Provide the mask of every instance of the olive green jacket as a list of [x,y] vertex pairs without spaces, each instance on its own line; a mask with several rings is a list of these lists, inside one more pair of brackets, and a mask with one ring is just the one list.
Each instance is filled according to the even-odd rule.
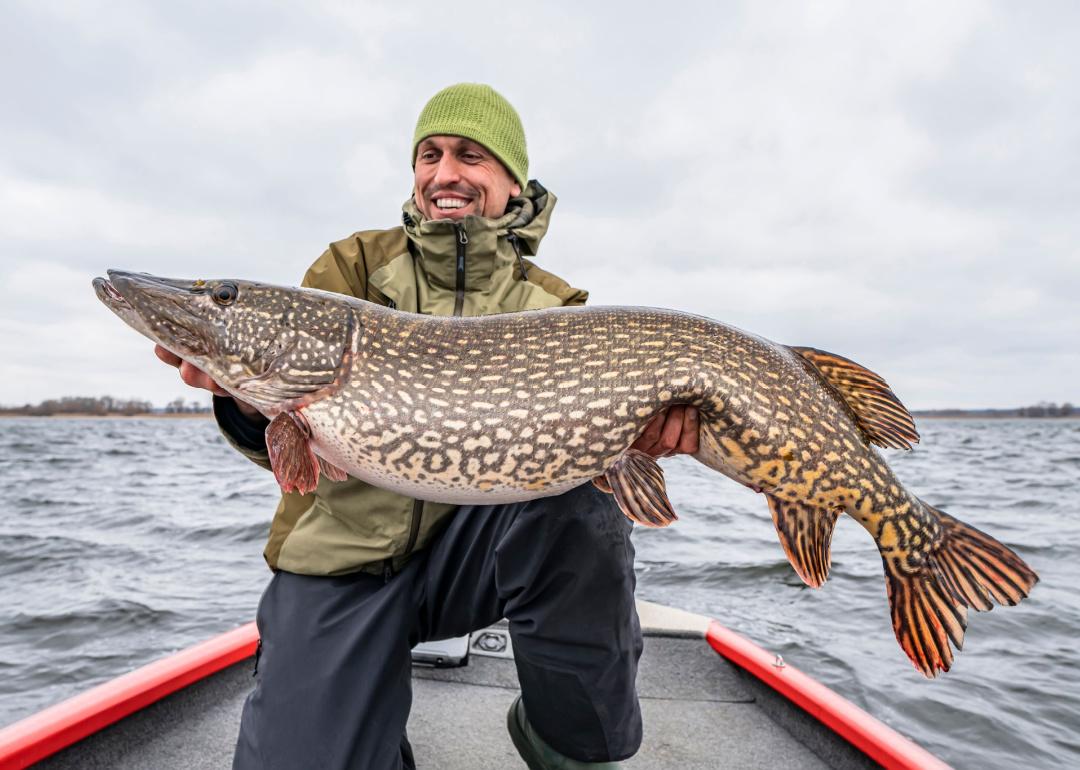
[[[459,225],[450,220],[425,220],[411,199],[403,206],[403,226],[388,230],[359,232],[331,245],[304,275],[303,286],[347,294],[405,311],[436,315],[481,315],[586,303],[587,292],[575,289],[530,261],[548,227],[556,197],[533,180],[521,196],[511,200],[506,214],[496,220],[469,216]],[[277,508],[264,554],[270,568],[311,575],[334,575],[359,571],[382,572],[399,569],[411,553],[426,547],[457,506],[414,500],[355,479],[335,483],[323,477],[312,494],[284,493]],[[215,399],[215,413],[226,437],[241,453],[265,468],[271,467],[265,447],[255,450],[253,441],[240,441],[223,418],[221,402]]]

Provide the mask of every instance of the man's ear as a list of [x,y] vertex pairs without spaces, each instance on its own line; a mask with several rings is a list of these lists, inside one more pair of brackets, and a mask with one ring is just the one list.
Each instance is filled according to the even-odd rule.
[[515,182],[510,189],[510,193],[511,197],[516,197],[520,195],[522,191],[521,185]]

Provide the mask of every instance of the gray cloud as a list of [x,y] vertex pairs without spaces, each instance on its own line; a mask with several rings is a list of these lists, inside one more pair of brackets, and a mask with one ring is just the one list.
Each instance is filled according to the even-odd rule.
[[1003,3],[685,4],[668,9],[550,3],[516,15],[497,2],[401,9],[379,4],[326,2],[303,5],[25,2],[7,11],[0,37],[0,84],[6,104],[0,134],[0,275],[8,295],[0,314],[0,404],[77,393],[147,396],[160,403],[186,391],[140,340],[95,302],[88,281],[109,266],[188,276],[232,275],[293,283],[326,243],[358,229],[394,226],[411,182],[407,159],[413,121],[428,95],[460,79],[491,82],[516,104],[528,129],[533,172],[561,197],[551,233],[540,256],[545,265],[593,293],[594,302],[652,304],[703,313],[781,341],[823,347],[859,360],[885,375],[910,407],[1007,405],[1079,399],[1080,205],[1080,56],[1071,38],[1080,13],[1068,2],[1031,10]]

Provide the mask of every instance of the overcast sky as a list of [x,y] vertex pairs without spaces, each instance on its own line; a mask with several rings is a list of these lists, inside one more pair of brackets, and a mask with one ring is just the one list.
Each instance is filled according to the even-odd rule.
[[539,263],[592,293],[593,304],[646,304],[703,313],[781,342],[822,348],[850,357],[883,375],[909,408],[1015,406],[1046,400],[1080,402],[1080,6],[1074,3],[863,2],[627,3],[420,3],[5,2],[0,42],[0,405],[75,394],[149,398],[159,404],[192,392],[152,354],[151,346],[96,301],[89,281],[112,267],[186,278],[238,277],[294,284],[327,244],[360,229],[394,227],[411,186],[410,141],[416,116],[432,93],[456,81],[488,82],[510,99],[525,121],[532,174],[560,198]]

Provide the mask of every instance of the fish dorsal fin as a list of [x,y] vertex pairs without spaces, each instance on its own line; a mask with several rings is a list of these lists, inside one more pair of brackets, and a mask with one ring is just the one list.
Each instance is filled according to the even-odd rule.
[[[633,521],[648,527],[665,527],[678,518],[667,496],[663,471],[655,459],[646,453],[629,448],[604,475],[605,481],[623,513]],[[595,484],[601,489],[605,489],[604,482]]]
[[856,417],[857,423],[871,443],[887,448],[911,449],[913,444],[919,442],[919,436],[912,416],[880,376],[847,358],[821,350],[805,347],[790,348],[807,361],[837,390]]
[[303,495],[314,491],[318,483],[320,472],[320,464],[310,445],[310,435],[305,421],[299,413],[291,412],[282,412],[277,415],[266,429],[266,442],[272,469],[283,493],[296,492]]
[[831,562],[831,538],[839,512],[832,509],[813,507],[797,501],[787,501],[766,495],[781,543],[792,566],[806,584],[815,588],[820,587],[827,579]]

